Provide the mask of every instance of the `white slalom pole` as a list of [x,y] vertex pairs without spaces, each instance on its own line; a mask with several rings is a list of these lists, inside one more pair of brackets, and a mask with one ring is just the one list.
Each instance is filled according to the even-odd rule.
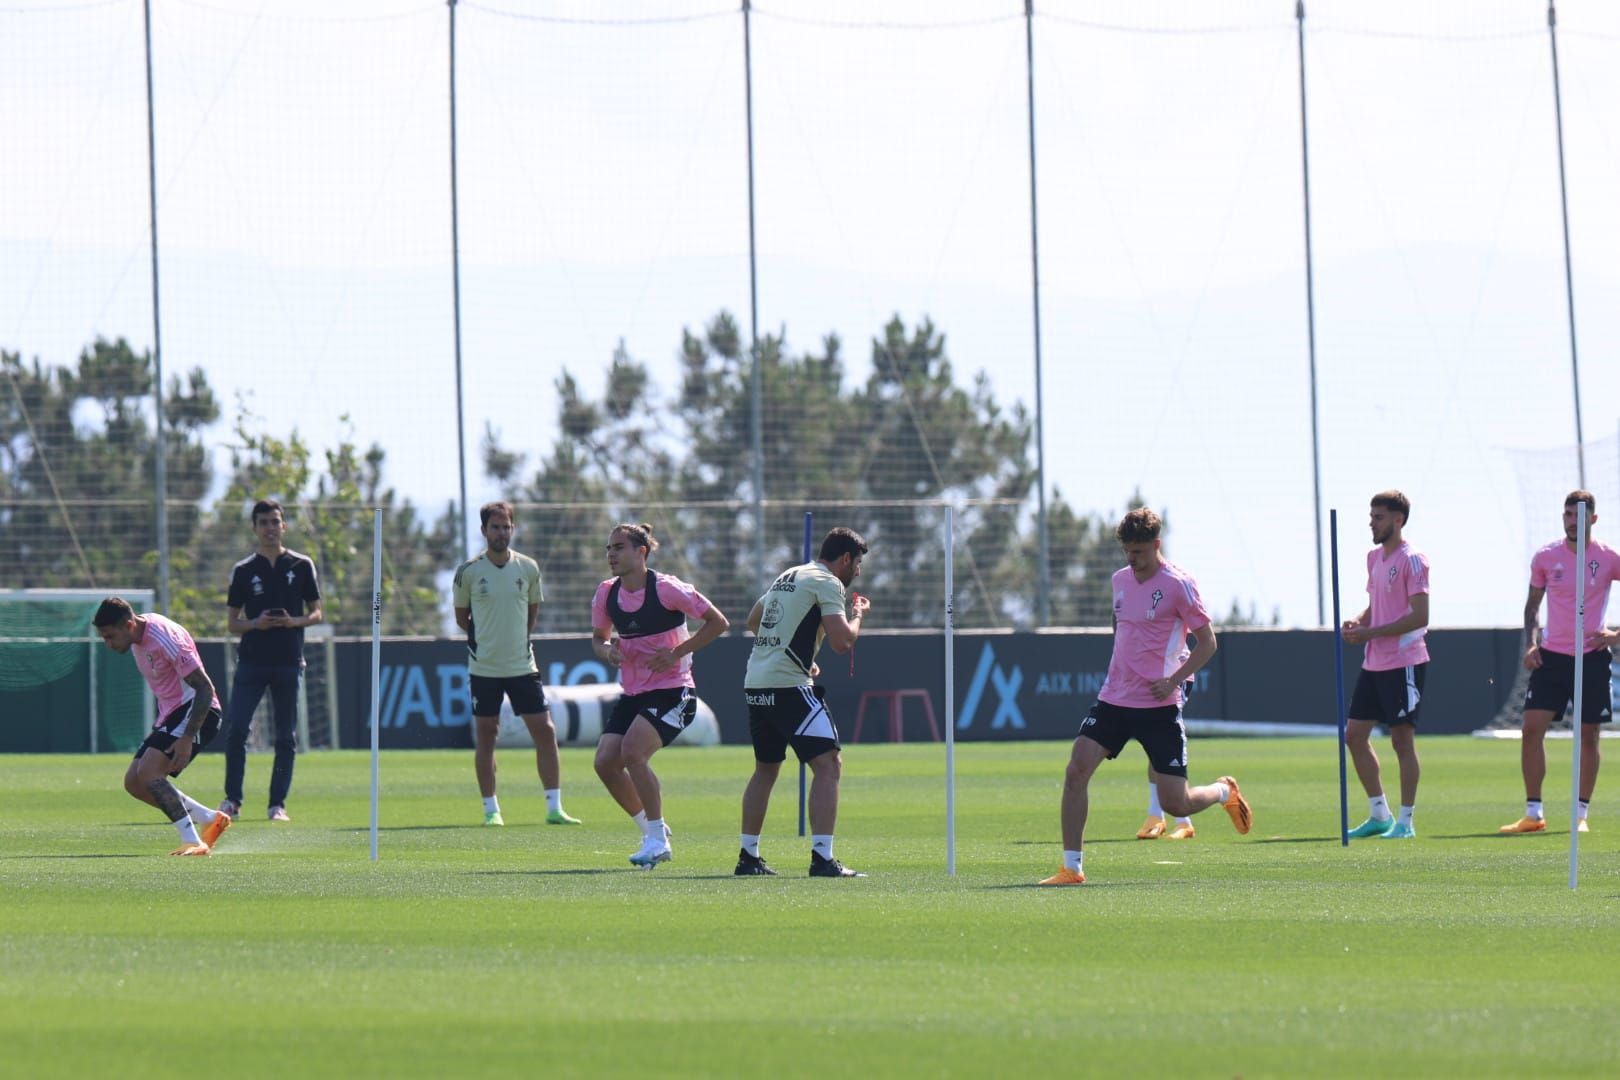
[[954,673],[954,580],[953,567],[954,545],[954,509],[948,505],[945,509],[944,526],[944,702],[946,757],[946,825],[947,869],[948,875],[955,876],[956,866],[954,743],[955,717]]
[[378,860],[379,817],[380,684],[380,658],[382,602],[381,555],[383,532],[383,510],[377,508],[374,513],[373,600],[372,611],[371,704],[370,730],[371,736],[371,805],[370,828],[370,859],[374,862]]
[[1579,808],[1583,723],[1583,678],[1585,643],[1585,619],[1588,505],[1583,501],[1577,503],[1576,574],[1577,587],[1576,594],[1573,709],[1574,713],[1573,725],[1574,730],[1572,764],[1569,866],[1569,889],[1577,889]]

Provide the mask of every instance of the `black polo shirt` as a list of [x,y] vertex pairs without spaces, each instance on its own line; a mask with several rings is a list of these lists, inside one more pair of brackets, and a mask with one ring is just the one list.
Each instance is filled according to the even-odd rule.
[[[234,565],[226,605],[241,611],[244,618],[250,620],[267,610],[281,608],[294,617],[306,614],[306,604],[321,598],[315,564],[307,556],[285,549],[273,563],[258,551]],[[304,631],[300,627],[246,632],[240,640],[238,656],[243,661],[271,665],[302,664]]]

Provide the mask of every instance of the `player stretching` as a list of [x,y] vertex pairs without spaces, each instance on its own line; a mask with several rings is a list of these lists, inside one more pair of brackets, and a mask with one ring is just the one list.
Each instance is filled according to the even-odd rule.
[[[228,814],[214,810],[180,792],[169,779],[180,775],[195,754],[215,736],[221,723],[220,705],[212,683],[203,668],[192,636],[180,625],[158,614],[136,615],[124,599],[111,596],[101,603],[92,621],[105,644],[117,653],[133,652],[138,669],[159,702],[158,718],[153,730],[137,750],[124,778],[124,787],[134,798],[161,809],[175,826],[183,845],[170,854],[181,856],[207,856],[221,834],[232,824]],[[205,825],[200,835],[196,825]]]
[[[1234,778],[1225,775],[1212,784],[1188,787],[1187,742],[1181,715],[1185,682],[1206,664],[1216,651],[1216,638],[1193,577],[1161,557],[1161,519],[1150,509],[1141,507],[1126,514],[1115,530],[1128,564],[1112,578],[1114,639],[1109,668],[1097,702],[1082,722],[1065,773],[1061,807],[1063,867],[1040,885],[1083,884],[1083,835],[1089,809],[1088,783],[1103,760],[1115,758],[1129,740],[1136,739],[1149,757],[1163,810],[1186,817],[1218,804],[1226,809],[1240,834],[1251,831],[1251,811]],[[1188,651],[1185,638],[1191,633],[1196,647]]]
[[497,797],[495,748],[503,698],[508,699],[529,730],[535,746],[537,768],[548,804],[547,824],[574,825],[580,821],[564,812],[560,787],[560,765],[555,731],[530,640],[542,600],[541,576],[535,561],[509,547],[515,529],[512,504],[500,500],[480,507],[481,529],[487,549],[455,570],[452,602],[457,623],[467,634],[469,683],[473,702],[476,775],[483,800],[485,826],[504,826]]
[[[1353,644],[1366,643],[1364,660],[1349,704],[1346,743],[1369,801],[1370,817],[1348,833],[1353,838],[1407,839],[1416,837],[1413,819],[1421,769],[1414,741],[1429,656],[1424,638],[1429,618],[1429,564],[1427,558],[1404,541],[1402,532],[1409,518],[1410,500],[1396,489],[1379,493],[1371,499],[1369,523],[1375,547],[1367,554],[1369,605],[1359,616],[1344,623],[1343,641]],[[1387,727],[1399,765],[1401,801],[1398,819],[1392,817],[1383,789],[1378,758],[1368,738],[1380,722]]]
[[[605,551],[613,577],[599,584],[592,601],[593,649],[599,659],[619,667],[622,694],[604,728],[595,757],[595,768],[607,790],[641,828],[642,845],[629,862],[649,869],[673,857],[664,821],[660,782],[649,766],[651,756],[672,741],[692,722],[696,709],[691,655],[723,634],[729,627],[728,619],[694,587],[670,575],[653,572],[646,562],[659,545],[649,524],[620,524],[611,531]],[[687,633],[688,617],[702,620],[696,635]]]
[[[1567,495],[1563,513],[1564,539],[1543,547],[1532,559],[1529,592],[1525,608],[1526,652],[1522,663],[1532,673],[1524,703],[1521,748],[1521,764],[1526,794],[1526,816],[1498,830],[1503,833],[1541,832],[1546,828],[1540,789],[1546,772],[1544,738],[1549,725],[1566,710],[1573,697],[1576,601],[1574,578],[1582,580],[1587,603],[1583,628],[1583,715],[1579,723],[1582,741],[1577,830],[1586,833],[1588,806],[1594,791],[1600,760],[1599,725],[1611,720],[1611,646],[1620,641],[1620,631],[1604,631],[1603,621],[1611,585],[1620,579],[1620,552],[1588,538],[1586,567],[1574,567],[1577,528],[1576,508],[1584,503],[1588,511],[1588,527],[1597,520],[1594,495],[1581,489]],[[1538,644],[1538,617],[1543,595],[1549,605],[1546,638]]]
[[789,746],[813,774],[807,803],[813,841],[808,875],[818,877],[864,877],[842,865],[833,852],[841,767],[840,745],[835,724],[824,703],[824,690],[812,683],[819,670],[813,660],[824,638],[836,653],[847,653],[858,638],[870,602],[857,594],[846,619],[845,591],[861,573],[861,562],[868,549],[864,540],[849,528],[833,528],[823,540],[815,561],[784,570],[751,610],[746,624],[755,637],[745,675],[745,695],[756,762],[742,798],[741,846],[735,876],[774,875],[758,851],[770,795]]

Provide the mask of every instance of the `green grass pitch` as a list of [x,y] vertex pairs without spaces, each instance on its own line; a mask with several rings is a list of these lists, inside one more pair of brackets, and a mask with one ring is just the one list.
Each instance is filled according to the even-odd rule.
[[[482,829],[470,753],[396,752],[383,757],[382,861],[368,862],[368,756],[350,751],[302,756],[286,826],[261,819],[268,757],[249,759],[249,810],[209,859],[170,859],[174,830],[121,791],[122,757],[0,756],[0,1074],[251,1077],[515,1075],[1013,1075],[1041,1068],[1100,1075],[1293,1076],[1612,1076],[1620,1059],[1620,806],[1598,797],[1576,893],[1567,889],[1568,832],[1499,838],[1494,829],[1521,812],[1516,746],[1440,737],[1419,742],[1425,771],[1415,841],[1338,843],[1337,762],[1331,741],[1194,739],[1195,780],[1233,772],[1255,806],[1255,832],[1240,839],[1218,808],[1200,816],[1194,842],[1134,841],[1145,803],[1144,761],[1134,748],[1104,768],[1094,789],[1084,888],[1033,888],[1059,864],[1057,811],[1065,744],[964,744],[958,748],[959,874],[944,874],[942,748],[931,744],[848,749],[837,853],[867,880],[806,879],[807,843],[796,838],[794,770],[785,767],[762,849],[782,877],[734,879],[738,799],[750,764],[746,748],[669,750],[658,757],[677,859],[649,873],[628,867],[637,836],[594,779],[588,751],[565,751],[564,792],[582,827],[549,827],[528,754],[502,751],[504,829]],[[1554,831],[1567,828],[1568,743],[1554,750],[1548,794]],[[222,759],[211,753],[187,771],[182,787],[209,804],[221,795]]]

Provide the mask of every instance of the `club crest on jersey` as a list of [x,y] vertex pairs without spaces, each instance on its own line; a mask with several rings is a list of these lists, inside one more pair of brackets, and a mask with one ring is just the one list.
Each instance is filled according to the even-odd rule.
[[1592,583],[1595,583],[1600,569],[1600,564],[1598,560],[1594,559],[1587,563],[1587,568],[1589,572],[1589,576]]
[[250,578],[252,593],[256,596],[263,595],[264,591],[263,583],[258,575],[254,575]]
[[295,574],[294,570],[289,569],[286,574],[288,586],[294,584]]
[[1152,620],[1156,615],[1156,609],[1162,601],[1164,597],[1163,591],[1159,589],[1155,589],[1151,596],[1151,605],[1147,617]]

